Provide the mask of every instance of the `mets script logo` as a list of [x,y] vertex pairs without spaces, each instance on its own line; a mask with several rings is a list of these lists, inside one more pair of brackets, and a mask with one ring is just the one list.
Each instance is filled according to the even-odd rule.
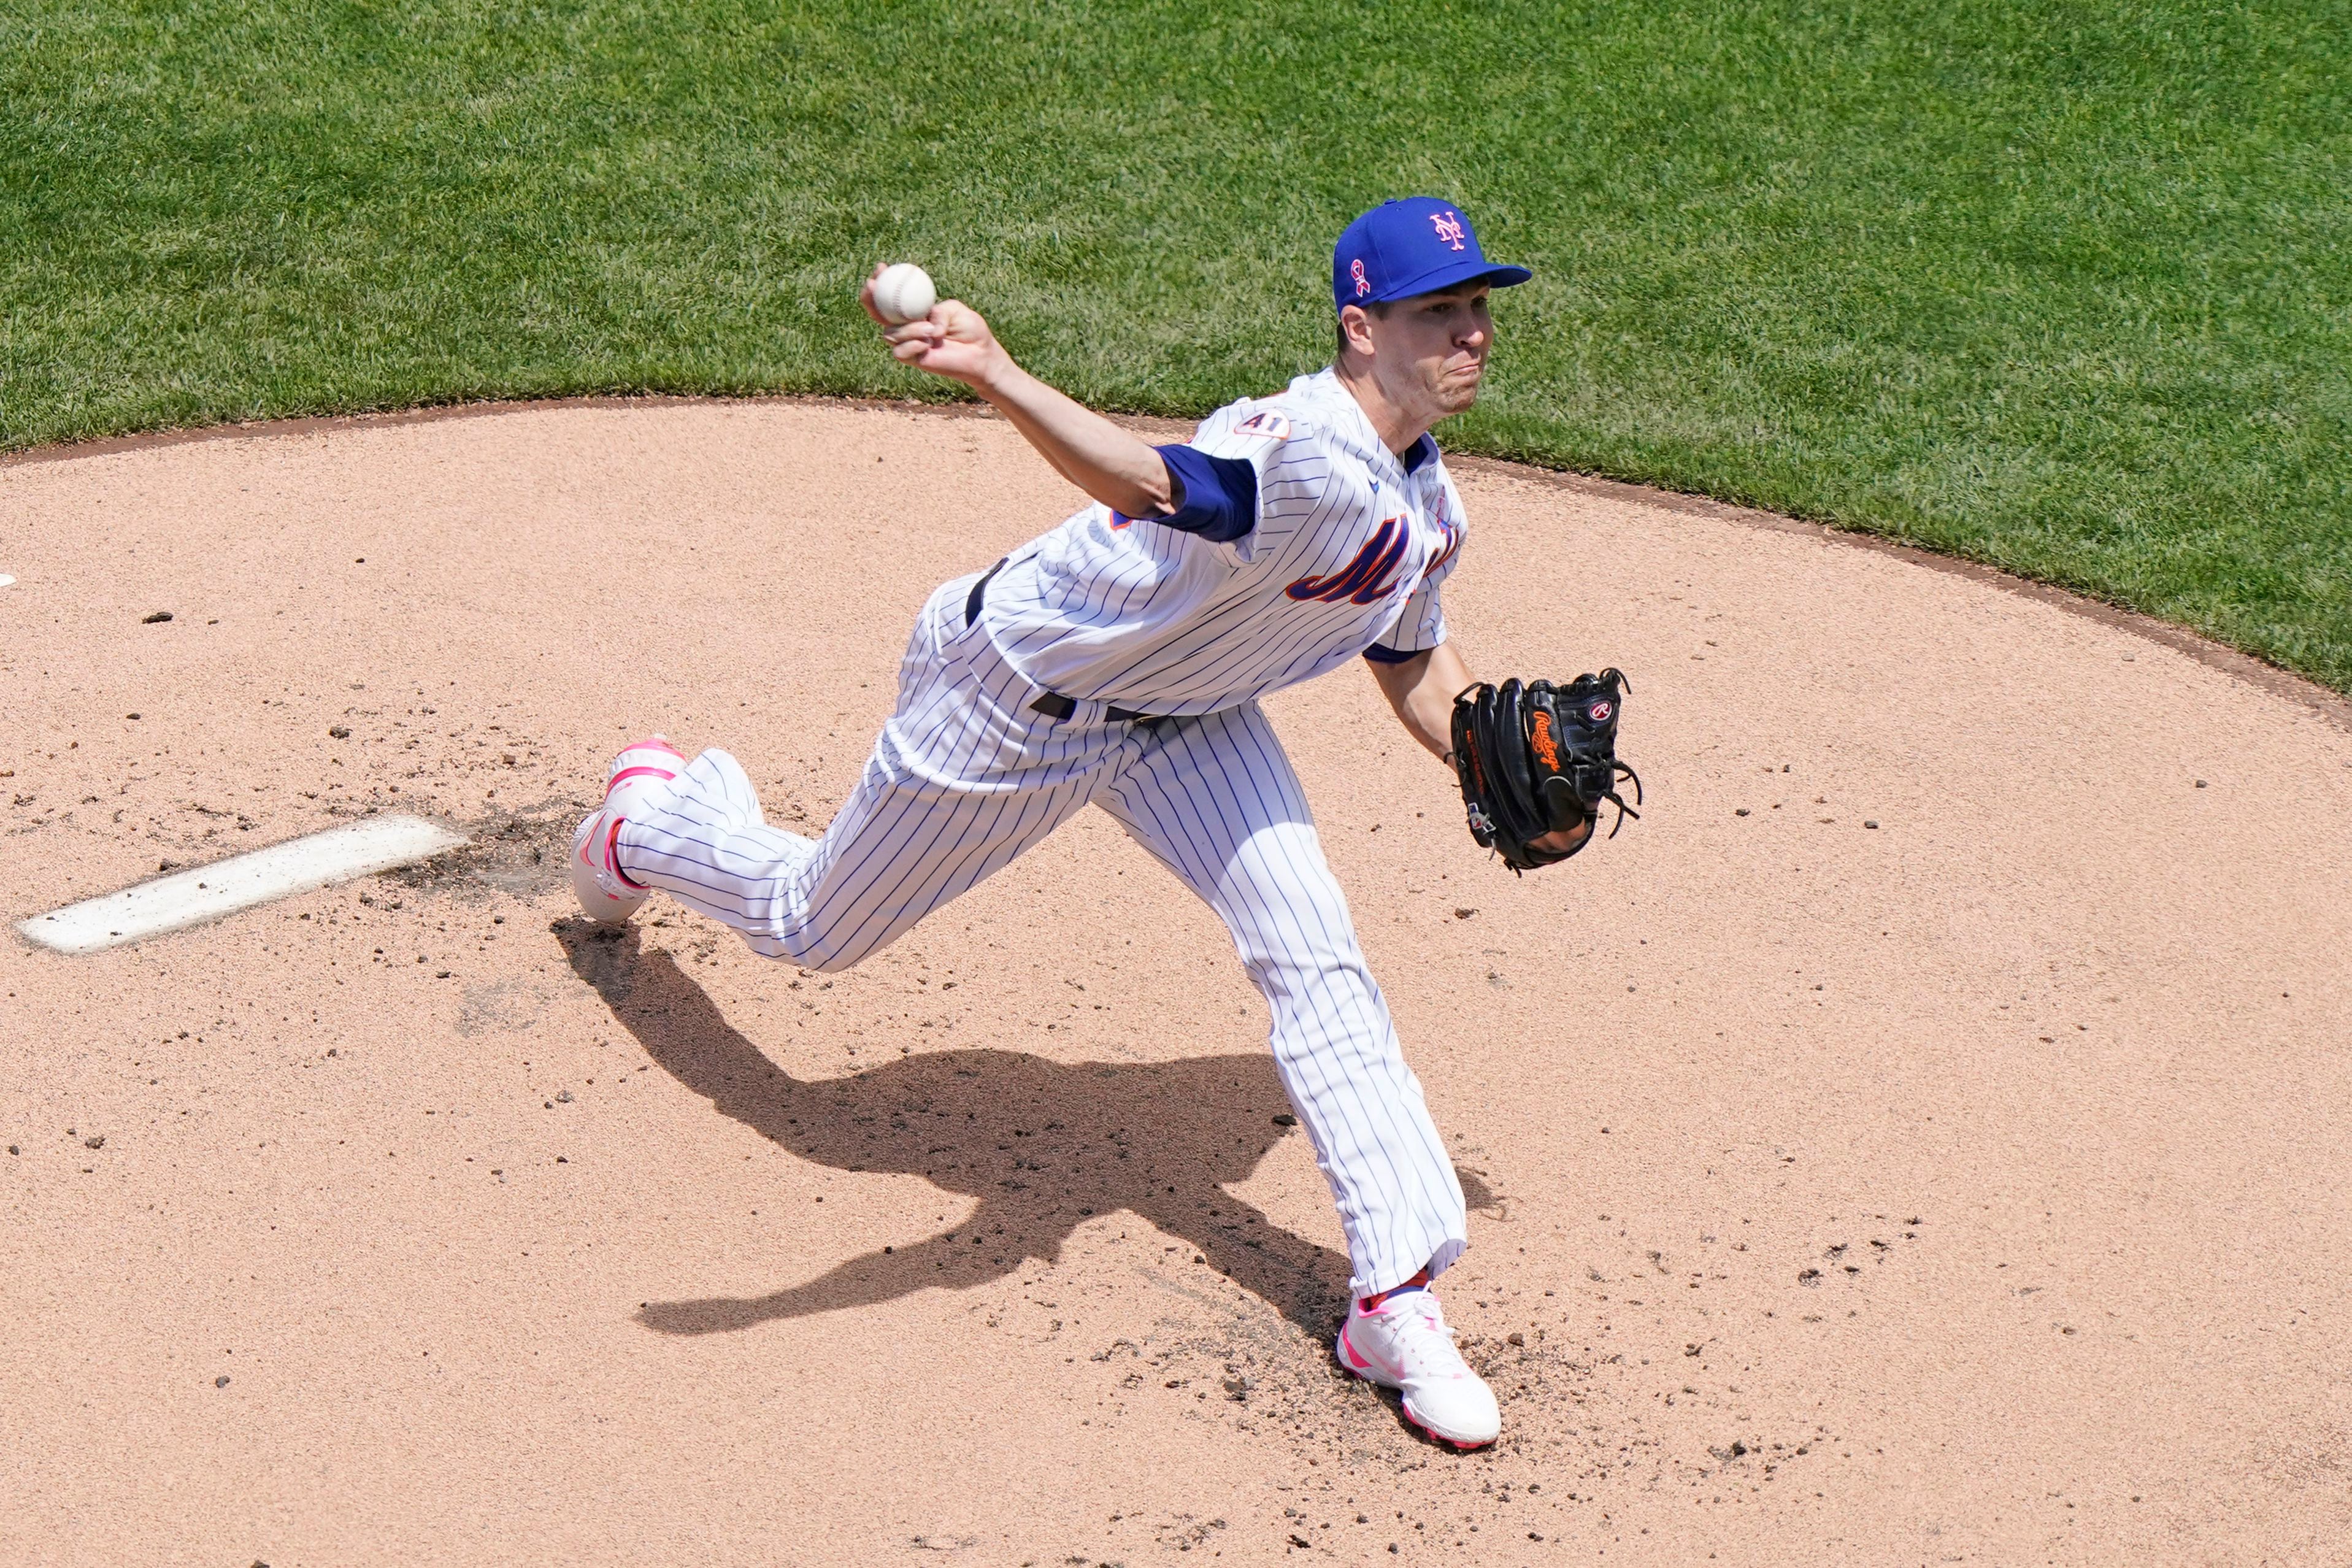
[[1465,532],[1445,517],[1441,499],[1434,520],[1443,533],[1443,542],[1423,570],[1423,581],[1427,582],[1447,565],[1461,548]]
[[1465,250],[1465,227],[1454,211],[1431,215],[1437,238],[1457,251]]
[[1293,601],[1369,605],[1391,594],[1397,584],[1396,570],[1409,546],[1411,535],[1404,517],[1384,520],[1343,571],[1328,576],[1305,576],[1291,583],[1284,591]]
[[1360,258],[1350,262],[1350,274],[1354,283],[1356,296],[1360,299],[1371,293],[1371,287],[1367,277],[1363,262]]

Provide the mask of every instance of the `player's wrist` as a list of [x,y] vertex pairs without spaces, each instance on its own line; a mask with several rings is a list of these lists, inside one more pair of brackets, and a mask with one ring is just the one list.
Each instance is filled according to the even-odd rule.
[[968,374],[960,378],[976,393],[992,403],[1017,402],[1024,385],[1034,382],[1000,344],[992,342],[981,363]]

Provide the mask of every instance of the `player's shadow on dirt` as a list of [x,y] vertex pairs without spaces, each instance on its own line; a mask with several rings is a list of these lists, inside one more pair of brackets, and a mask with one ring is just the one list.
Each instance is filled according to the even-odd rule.
[[[1349,1269],[1344,1257],[1268,1223],[1257,1210],[1220,1189],[1246,1179],[1275,1144],[1296,1131],[1274,1121],[1290,1111],[1268,1056],[1259,1052],[1150,1064],[1066,1063],[1006,1050],[927,1051],[841,1078],[801,1081],[783,1072],[732,1026],[667,952],[643,950],[635,928],[614,934],[574,921],[558,927],[570,961],[659,1066],[729,1116],[802,1157],[846,1171],[908,1173],[979,1201],[979,1209],[947,1234],[849,1260],[815,1279],[764,1296],[655,1303],[640,1320],[664,1333],[694,1334],[744,1329],[768,1321],[882,1302],[926,1289],[978,1286],[1016,1272],[1031,1258],[1052,1262],[1074,1229],[1090,1217],[1125,1209],[1138,1215],[1317,1337],[1330,1331],[1345,1305]],[[1491,1197],[1466,1171],[1462,1175],[1473,1206],[1490,1206]]]

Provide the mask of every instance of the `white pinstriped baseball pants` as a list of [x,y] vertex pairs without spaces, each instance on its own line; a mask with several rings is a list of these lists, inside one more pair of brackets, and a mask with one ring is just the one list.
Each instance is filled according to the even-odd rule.
[[1086,805],[1100,805],[1219,914],[1272,1013],[1270,1042],[1279,1074],[1336,1198],[1360,1297],[1395,1287],[1423,1268],[1442,1271],[1465,1247],[1465,1201],[1321,851],[1302,788],[1258,703],[1149,726],[1106,721],[1099,702],[1081,701],[1058,723],[1028,708],[1039,691],[1002,659],[982,626],[963,621],[970,576],[941,585],[921,612],[902,665],[898,700],[853,795],[816,841],[767,826],[743,769],[727,752],[706,750],[685,769],[662,809],[622,827],[616,857],[626,874],[737,930],[756,952],[828,971],[852,966],[1019,856]]

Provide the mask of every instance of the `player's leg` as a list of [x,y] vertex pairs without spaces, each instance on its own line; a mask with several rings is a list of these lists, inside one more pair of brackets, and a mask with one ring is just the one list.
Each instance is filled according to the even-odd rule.
[[1263,710],[1251,704],[1201,718],[1164,722],[1139,760],[1121,771],[1104,791],[1100,803],[1223,918],[1272,1014],[1271,1041],[1278,1069],[1334,1193],[1354,1268],[1353,1294],[1361,1297],[1399,1286],[1423,1269],[1443,1270],[1465,1246],[1465,1203],[1417,1079],[1406,1063],[1382,995],[1365,964],[1342,894],[1324,860],[1303,792]]
[[690,907],[739,931],[756,952],[828,970],[852,966],[1018,856],[1088,801],[1108,737],[1103,731],[1064,732],[1024,705],[1032,691],[996,658],[983,629],[963,622],[967,579],[942,585],[920,615],[902,665],[899,697],[856,788],[822,837],[814,840],[766,825],[753,785],[732,755],[712,749],[697,757],[661,795],[630,816],[614,838],[615,867],[631,882],[667,890]]
[[1499,1434],[1499,1409],[1490,1389],[1463,1361],[1428,1283],[1465,1247],[1465,1203],[1416,1079],[1405,1063],[1384,1002],[1366,967],[1342,896],[1323,858],[1301,788],[1270,725],[1255,704],[1163,726],[1141,757],[1105,788],[1100,802],[1221,915],[1273,1013],[1271,1041],[1278,1069],[1332,1189],[1350,1249],[1353,1304],[1334,1349],[1349,1372],[1402,1391],[1405,1415],[1434,1436],[1465,1448],[1485,1446]]

